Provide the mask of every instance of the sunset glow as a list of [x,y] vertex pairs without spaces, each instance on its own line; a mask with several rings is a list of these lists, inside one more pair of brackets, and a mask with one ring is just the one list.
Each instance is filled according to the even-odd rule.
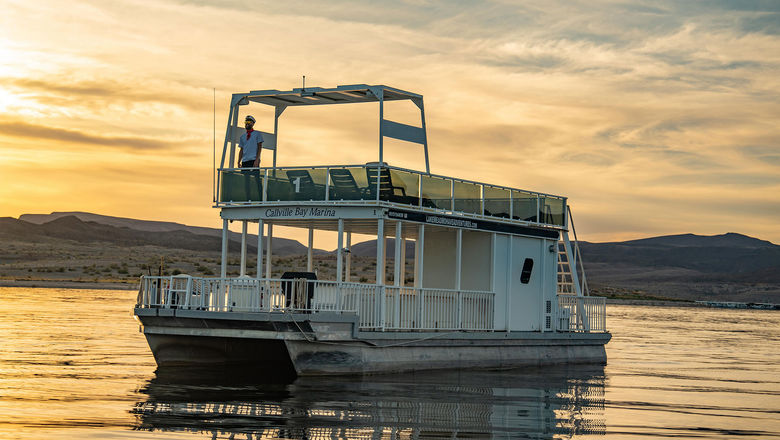
[[[780,244],[780,7],[776,3],[714,2],[524,2],[519,6],[499,1],[364,3],[347,1],[309,2],[111,1],[31,2],[5,1],[0,30],[0,217],[57,211],[77,211],[215,227],[221,226],[212,202],[213,93],[216,88],[216,145],[221,147],[231,93],[263,89],[287,90],[300,86],[303,74],[310,86],[333,87],[340,84],[382,84],[424,94],[432,173],[569,196],[580,240],[612,241],[678,233],[717,234],[736,231]],[[357,105],[352,108],[289,109],[280,121],[279,165],[351,164],[375,160],[377,106]],[[388,144],[389,164],[424,170],[420,149],[400,142]],[[260,129],[271,129],[272,110],[251,105]],[[397,108],[397,121],[408,117],[407,109]]]

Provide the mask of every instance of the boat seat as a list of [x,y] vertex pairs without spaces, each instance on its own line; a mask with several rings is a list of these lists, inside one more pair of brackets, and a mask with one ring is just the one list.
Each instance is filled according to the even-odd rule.
[[373,199],[377,199],[377,185],[379,188],[379,195],[378,199],[397,203],[413,205],[418,205],[420,199],[415,196],[407,196],[405,187],[393,185],[390,169],[381,167],[377,168],[366,167],[366,172],[368,183],[369,196]]
[[332,200],[362,200],[369,197],[369,188],[359,188],[350,170],[336,168],[329,170],[333,186],[330,198]]
[[315,184],[308,170],[287,170],[286,172],[295,200],[324,200],[324,187],[320,185],[319,186]]

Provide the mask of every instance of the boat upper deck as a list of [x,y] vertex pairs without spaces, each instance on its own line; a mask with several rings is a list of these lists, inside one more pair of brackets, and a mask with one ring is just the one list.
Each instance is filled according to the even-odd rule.
[[561,228],[566,228],[566,198],[559,196],[470,181],[384,165],[367,164],[361,165],[297,167],[225,168],[219,170],[219,191],[215,207],[226,208],[299,205],[367,206],[388,206],[424,212]]
[[[425,115],[422,95],[383,85],[344,85],[333,88],[307,87],[287,91],[263,90],[233,94],[221,161],[217,172],[214,199],[215,207],[234,212],[246,208],[293,206],[319,206],[388,207],[454,217],[557,229],[568,229],[565,197],[438,175],[430,173]],[[364,165],[344,165],[277,167],[279,119],[288,107],[378,102],[379,129],[378,160]],[[273,150],[273,166],[256,168],[232,168],[237,158],[239,139],[246,132],[239,124],[241,107],[257,104],[274,107],[274,132],[260,132],[263,137],[262,149]],[[425,172],[386,165],[384,158],[384,138],[399,140],[419,145],[424,155]],[[386,119],[384,109],[385,101],[411,101],[420,112],[420,127]]]

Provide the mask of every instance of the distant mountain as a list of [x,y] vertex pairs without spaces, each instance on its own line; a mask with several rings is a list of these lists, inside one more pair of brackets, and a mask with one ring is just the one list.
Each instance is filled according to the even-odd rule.
[[53,212],[50,214],[23,214],[18,218],[20,220],[36,224],[44,224],[63,217],[75,217],[85,222],[93,222],[101,224],[119,227],[125,227],[141,231],[160,232],[166,232],[178,230],[183,230],[200,235],[208,235],[221,236],[221,229],[191,226],[178,223],[170,222],[142,220],[128,218],[108,216],[84,212],[75,211],[73,212]]
[[[675,267],[689,269],[708,274],[749,273],[780,266],[780,247],[769,242],[735,233],[722,234],[724,235],[704,236],[690,234],[667,236],[615,243],[596,243],[580,242],[580,247],[586,264],[604,263],[650,267]],[[780,269],[777,276],[780,282]]]
[[[350,251],[352,255],[364,257],[375,257],[377,253],[377,240],[370,240],[351,245]],[[387,258],[395,258],[395,238],[386,238],[385,245],[386,254]],[[415,245],[415,241],[407,241],[406,246],[406,259],[414,259]]]
[[[60,216],[49,222],[38,224],[8,217],[0,218],[0,240],[5,239],[32,242],[40,242],[49,239],[59,239],[80,242],[106,242],[123,246],[138,246],[151,245],[172,248],[202,251],[213,251],[221,248],[221,230],[220,236],[193,233],[185,229],[164,231],[147,231],[103,224],[92,221],[83,221],[75,216]],[[305,253],[307,248],[294,240],[274,237],[273,242],[273,254],[279,256],[296,255]],[[248,254],[256,253],[256,235],[254,240],[248,240]],[[231,238],[231,242],[240,243],[240,234],[234,234]],[[235,250],[236,243],[232,246]]]
[[[722,235],[706,236],[691,234],[684,234],[664,236],[621,242],[625,245],[658,246],[681,247],[724,247],[747,248],[777,248],[778,246],[768,241],[763,240],[736,233],[731,232]],[[610,243],[601,243],[604,244],[612,244]]]
[[[164,234],[165,233],[176,233],[175,238],[179,239],[188,237],[177,233],[185,232],[195,235],[216,238],[216,247],[207,248],[206,250],[220,249],[222,229],[192,226],[171,222],[152,221],[102,215],[77,211],[75,212],[53,212],[49,214],[24,214],[19,217],[19,221],[40,225],[44,225],[63,218],[75,218],[86,224],[91,223],[106,226],[112,226],[120,229],[125,228],[135,231]],[[295,240],[274,237],[273,242],[273,253],[280,256],[305,254],[308,248]],[[257,234],[248,234],[248,246],[256,252]],[[231,242],[240,242],[240,234],[232,231],[228,234]],[[158,237],[154,240],[166,241],[159,237],[147,234],[147,238]],[[194,249],[192,244],[185,244],[185,249]],[[104,236],[102,241],[111,241],[110,236]],[[213,245],[214,240],[203,241]],[[324,251],[317,249],[315,253],[324,253]]]
[[176,231],[159,232],[139,231],[124,227],[111,226],[92,222],[85,222],[74,216],[64,216],[42,224],[35,224],[11,218],[0,218],[0,235],[22,241],[41,241],[45,239],[63,239],[81,242],[109,242],[120,245],[129,246],[155,245],[195,250],[208,250],[220,247],[220,241],[215,237],[194,234],[184,230]]

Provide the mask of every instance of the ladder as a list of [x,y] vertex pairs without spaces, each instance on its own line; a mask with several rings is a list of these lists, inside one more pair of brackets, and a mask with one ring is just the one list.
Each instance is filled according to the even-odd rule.
[[571,210],[567,204],[566,208],[574,239],[574,244],[573,249],[569,238],[568,231],[561,231],[561,237],[557,243],[558,257],[558,265],[557,269],[558,283],[557,294],[564,295],[589,296],[589,291],[586,279],[584,268],[572,215]]

